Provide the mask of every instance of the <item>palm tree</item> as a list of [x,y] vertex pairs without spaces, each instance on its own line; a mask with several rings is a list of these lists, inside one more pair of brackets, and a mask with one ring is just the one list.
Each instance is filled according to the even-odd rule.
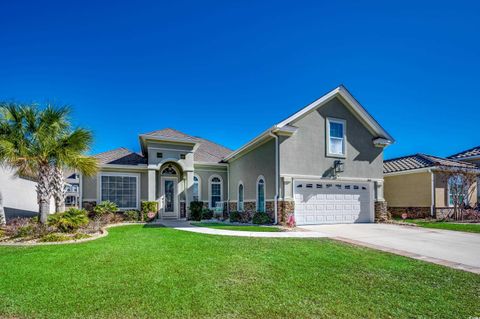
[[70,167],[78,164],[78,168],[85,168],[85,162],[90,163],[91,167],[84,172],[90,173],[97,168],[95,161],[81,154],[81,150],[86,150],[91,142],[91,133],[89,139],[79,141],[78,135],[71,131],[71,125],[68,119],[70,108],[65,106],[59,107],[48,105],[41,111],[34,105],[21,105],[14,103],[1,103],[0,108],[0,162],[15,168],[18,174],[34,177],[37,182],[37,197],[39,205],[39,219],[40,223],[46,223],[50,208],[50,200],[53,194],[53,182],[56,168]]
[[75,170],[86,176],[90,176],[94,174],[98,171],[98,164],[95,158],[83,155],[88,151],[93,139],[92,132],[81,128],[77,128],[58,137],[53,170],[52,190],[55,201],[56,212],[63,212],[65,209],[65,180],[64,173],[65,169]]
[[3,199],[1,191],[0,192],[0,226],[5,225],[6,223],[6,218],[5,211],[3,205]]

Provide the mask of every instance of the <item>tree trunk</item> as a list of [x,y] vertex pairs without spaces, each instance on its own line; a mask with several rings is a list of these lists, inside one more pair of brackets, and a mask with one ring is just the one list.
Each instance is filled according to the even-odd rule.
[[55,209],[56,213],[61,213],[65,211],[65,182],[63,173],[62,169],[56,166],[53,169],[52,191],[55,202]]
[[39,222],[42,224],[46,224],[48,216],[50,212],[51,185],[52,175],[52,170],[49,164],[42,164],[39,168],[38,174],[37,189],[37,195],[39,207]]
[[1,191],[0,192],[0,226],[2,226],[6,224],[6,218],[4,209],[3,204],[3,199]]

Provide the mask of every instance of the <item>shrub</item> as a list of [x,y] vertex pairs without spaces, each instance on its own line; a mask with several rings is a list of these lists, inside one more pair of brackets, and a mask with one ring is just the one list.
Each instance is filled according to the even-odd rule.
[[190,219],[197,221],[199,221],[202,219],[203,211],[203,202],[201,201],[192,201],[189,208],[191,213],[190,215]]
[[206,208],[203,208],[202,211],[201,215],[201,219],[204,219],[209,220],[213,218],[214,214],[215,213],[211,210]]
[[240,222],[240,213],[237,211],[231,211],[229,215],[229,218],[230,222]]
[[68,236],[64,234],[55,233],[51,233],[45,235],[40,238],[40,242],[59,242],[71,240],[71,237]]
[[110,201],[102,201],[101,203],[94,207],[93,212],[94,210],[95,215],[100,216],[111,213],[116,213],[118,210],[118,206],[114,203]]
[[140,213],[138,211],[134,210],[130,210],[123,213],[125,220],[130,221],[138,221],[140,218]]
[[28,218],[16,218],[11,220],[4,229],[4,235],[7,237],[14,238],[39,237],[43,235],[49,231],[48,228],[34,221],[34,219]]
[[[155,217],[158,210],[158,203],[155,201],[145,201],[141,203],[142,221],[148,221],[146,222],[153,220]],[[156,214],[151,218],[148,216],[150,212]]]
[[252,222],[254,224],[269,224],[271,223],[271,219],[267,213],[263,212],[257,212],[253,215]]
[[62,232],[73,232],[77,230],[81,227],[87,225],[89,221],[86,210],[81,209],[72,208],[63,213],[58,213],[48,216],[48,225],[53,227],[57,229]]

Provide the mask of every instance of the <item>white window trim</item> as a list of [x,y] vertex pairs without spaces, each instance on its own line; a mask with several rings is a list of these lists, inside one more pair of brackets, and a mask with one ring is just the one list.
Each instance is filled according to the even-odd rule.
[[103,176],[114,176],[131,177],[135,177],[136,179],[136,187],[137,191],[136,206],[134,207],[119,207],[119,210],[140,209],[140,174],[138,173],[124,173],[104,172],[102,173],[98,173],[97,176],[97,200],[99,204],[102,200],[102,189],[101,185]]
[[[450,203],[451,192],[450,179],[454,178],[456,176],[452,176],[448,178],[447,183],[447,207],[454,207],[454,203]],[[465,195],[464,193],[464,203],[468,203],[468,195]],[[462,176],[461,178],[463,178]]]
[[264,193],[264,203],[263,212],[266,212],[266,180],[263,175],[259,175],[256,182],[256,196],[255,200],[256,204],[256,211],[258,211],[259,205],[258,201],[259,197],[258,190],[259,181],[262,179],[263,179]]
[[[194,178],[195,176],[198,180],[198,201],[202,201],[201,192],[201,179],[199,175],[195,174],[194,173]],[[193,196],[192,197],[193,199]]]
[[[347,149],[346,128],[346,121],[342,119],[327,117],[326,126],[326,155],[329,157],[346,158]],[[343,154],[339,154],[333,153],[330,152],[330,123],[335,123],[342,124],[343,130]]]
[[[239,181],[237,188],[237,210],[238,212],[242,212],[244,211],[245,193],[245,187],[243,182],[241,181]],[[241,185],[243,189],[243,193],[242,208],[240,208],[240,185]]]
[[212,187],[211,189],[212,183],[212,179],[216,177],[220,179],[220,202],[223,202],[223,179],[220,175],[216,174],[209,176],[208,191],[208,199],[209,207],[210,209],[214,209],[216,207],[212,207]]

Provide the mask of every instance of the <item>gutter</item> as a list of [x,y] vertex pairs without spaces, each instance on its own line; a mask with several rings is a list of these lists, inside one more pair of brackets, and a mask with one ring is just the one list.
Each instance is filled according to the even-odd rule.
[[279,185],[279,155],[278,148],[279,150],[278,141],[278,136],[270,131],[268,134],[275,139],[275,186],[274,207],[274,224],[278,224],[278,203],[279,191],[278,193]]

